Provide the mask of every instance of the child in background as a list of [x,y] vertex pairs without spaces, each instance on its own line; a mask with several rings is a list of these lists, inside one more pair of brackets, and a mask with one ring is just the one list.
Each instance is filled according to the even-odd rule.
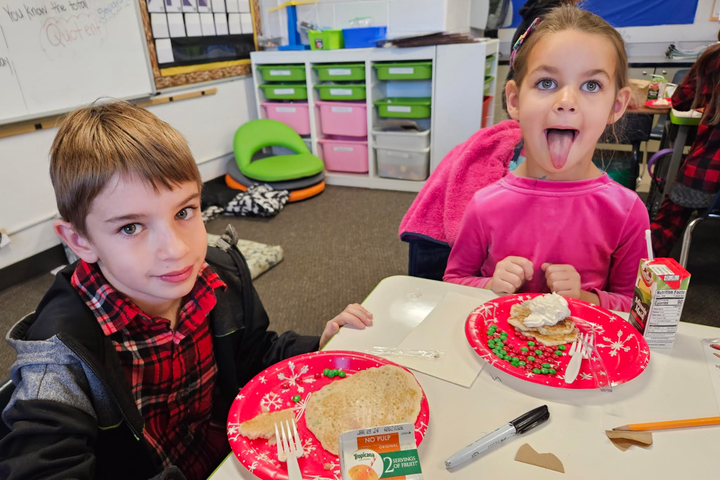
[[249,269],[237,247],[234,231],[225,232],[217,248],[207,246],[206,232],[200,213],[201,176],[184,137],[146,110],[121,102],[86,107],[71,114],[62,124],[52,145],[50,172],[62,220],[55,221],[55,231],[82,260],[58,273],[54,283],[34,313],[13,327],[6,338],[18,355],[10,373],[16,390],[1,416],[11,431],[0,442],[0,478],[7,480],[51,478],[100,479],[205,479],[231,451],[225,429],[229,408],[240,388],[260,371],[282,359],[320,349],[344,323],[360,328],[370,325],[372,315],[356,303],[328,322],[321,337],[267,331],[270,322],[251,280]]
[[639,261],[647,253],[643,233],[649,226],[647,211],[636,193],[614,182],[593,164],[592,159],[597,142],[607,125],[614,123],[622,116],[630,98],[627,76],[627,61],[624,43],[619,33],[598,16],[568,4],[555,9],[533,24],[515,46],[511,58],[514,79],[507,83],[506,93],[508,110],[512,118],[519,120],[528,159],[500,181],[477,192],[466,209],[457,239],[453,245],[444,277],[445,281],[490,289],[499,294],[519,292],[556,292],[564,296],[581,299],[608,309],[629,311]]
[[[651,225],[653,246],[656,255],[660,257],[668,257],[686,225],[691,215],[695,210],[710,207],[714,200],[720,187],[720,43],[708,48],[696,62],[686,77],[678,87],[672,98],[673,108],[680,111],[688,111],[692,109],[704,109],[703,116],[694,142],[687,157],[678,173],[676,182],[672,187],[668,198],[663,203]],[[720,42],[720,31],[717,38]]]

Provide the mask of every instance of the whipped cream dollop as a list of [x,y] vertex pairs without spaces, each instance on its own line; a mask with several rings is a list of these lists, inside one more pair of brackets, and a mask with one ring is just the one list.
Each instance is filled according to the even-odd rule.
[[556,324],[560,321],[570,316],[570,311],[566,299],[556,293],[540,295],[522,304],[532,312],[528,317],[524,319],[524,324],[529,327],[552,326]]

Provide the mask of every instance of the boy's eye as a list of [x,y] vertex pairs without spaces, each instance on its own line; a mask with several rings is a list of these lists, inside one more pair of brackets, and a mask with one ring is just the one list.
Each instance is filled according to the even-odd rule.
[[599,91],[601,88],[601,86],[599,82],[592,80],[585,82],[581,87],[582,90],[587,92],[592,93]]
[[122,227],[121,226],[120,232],[125,235],[129,236],[133,236],[139,233],[139,232],[143,230],[139,224],[129,224]]
[[187,220],[194,217],[195,211],[197,207],[185,207],[176,214],[176,218],[180,219],[181,220]]
[[554,80],[550,79],[542,79],[536,84],[539,89],[542,90],[548,90],[554,88],[556,85]]

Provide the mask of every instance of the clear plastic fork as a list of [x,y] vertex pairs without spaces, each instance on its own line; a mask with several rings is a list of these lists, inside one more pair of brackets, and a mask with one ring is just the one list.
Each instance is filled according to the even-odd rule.
[[597,387],[603,392],[612,392],[613,388],[609,378],[608,373],[601,356],[600,355],[596,348],[595,336],[594,333],[586,333],[583,341],[584,345],[583,353],[583,357],[589,361],[591,371],[595,380]]
[[289,480],[302,480],[302,474],[299,467],[297,459],[305,454],[302,446],[294,419],[292,420],[293,431],[290,427],[290,421],[280,422],[280,434],[276,422],[275,427],[278,461],[287,462],[288,476]]

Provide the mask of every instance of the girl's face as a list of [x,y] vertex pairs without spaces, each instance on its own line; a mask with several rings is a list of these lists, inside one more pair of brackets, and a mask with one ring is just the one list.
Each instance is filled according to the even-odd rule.
[[535,44],[528,57],[527,72],[520,87],[513,81],[509,82],[506,90],[508,111],[513,119],[519,120],[523,135],[527,157],[527,165],[524,170],[528,176],[553,180],[576,180],[595,177],[598,173],[591,161],[598,140],[607,125],[613,123],[622,116],[630,97],[629,86],[617,92],[614,80],[617,54],[611,41],[601,36],[568,29],[562,32],[546,35]]

